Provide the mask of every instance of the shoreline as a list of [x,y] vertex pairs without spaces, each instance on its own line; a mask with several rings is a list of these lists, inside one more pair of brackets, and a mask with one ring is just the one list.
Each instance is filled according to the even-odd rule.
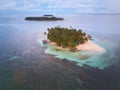
[[81,45],[79,45],[76,47],[78,51],[79,50],[92,51],[97,52],[105,52],[105,49],[97,44],[91,41],[87,41],[87,42]]
[[[105,49],[97,44],[93,42],[88,40],[87,42],[83,44],[78,44],[80,45],[76,46],[76,50],[73,51],[87,51],[101,52],[105,52]],[[71,49],[67,47],[65,48],[58,46],[57,46],[55,42],[51,42],[48,40],[46,40],[50,43],[48,44],[55,46],[60,49],[64,49],[67,50],[72,51]]]

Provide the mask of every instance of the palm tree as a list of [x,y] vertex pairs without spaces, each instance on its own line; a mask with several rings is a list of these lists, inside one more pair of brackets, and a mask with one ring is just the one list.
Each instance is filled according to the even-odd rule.
[[52,28],[48,28],[48,33],[47,37],[50,41],[55,42],[56,42],[56,44],[60,46],[73,48],[80,44],[86,43],[84,42],[87,41],[86,34],[84,31],[83,33],[81,29],[77,30],[72,28],[72,26],[69,30],[69,28],[62,28],[57,26],[57,27]]

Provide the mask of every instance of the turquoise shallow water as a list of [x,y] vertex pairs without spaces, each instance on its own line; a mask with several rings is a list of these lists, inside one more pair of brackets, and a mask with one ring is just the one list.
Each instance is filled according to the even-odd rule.
[[72,52],[62,49],[60,49],[55,46],[49,44],[45,45],[42,44],[42,40],[40,39],[37,40],[37,41],[41,46],[46,48],[44,52],[47,54],[50,54],[55,56],[55,58],[59,58],[61,60],[65,59],[67,60],[76,62],[78,66],[82,66],[87,65],[91,67],[100,68],[98,69],[103,69],[109,66],[110,65],[115,63],[117,61],[112,60],[114,61],[109,61],[114,58],[115,54],[114,56],[114,52],[113,52],[115,47],[117,47],[117,44],[114,43],[109,41],[97,39],[96,38],[93,42],[99,45],[105,49],[105,52],[101,52],[87,51],[82,51]]
[[[0,90],[120,90],[120,33],[120,15],[76,15],[72,16],[62,16],[66,18],[64,21],[46,22],[45,21],[41,22],[34,21],[34,22],[25,21],[23,16],[0,16]],[[44,32],[46,32],[48,27],[53,27],[60,25],[66,27],[73,26],[73,28],[80,28],[88,34],[92,35],[95,40],[93,42],[99,45],[104,48],[105,48],[106,52],[104,53],[98,53],[87,51],[73,52],[69,52],[64,50],[58,49],[56,47],[48,45],[49,46],[40,45],[42,44],[41,40],[45,38]]]

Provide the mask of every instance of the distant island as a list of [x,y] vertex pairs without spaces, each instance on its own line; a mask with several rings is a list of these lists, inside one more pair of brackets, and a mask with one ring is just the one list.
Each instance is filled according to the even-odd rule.
[[66,49],[70,51],[86,50],[101,52],[101,51],[105,51],[104,48],[103,48],[89,40],[90,35],[88,35],[80,29],[78,30],[71,27],[69,28],[63,28],[59,26],[52,28],[48,28],[47,39],[48,40],[43,40],[44,43],[48,42],[52,45],[54,45],[58,47],[58,48],[62,48]]
[[50,15],[44,15],[40,17],[26,17],[25,20],[38,21],[53,21],[60,20],[64,20],[64,18],[54,17],[56,16]]

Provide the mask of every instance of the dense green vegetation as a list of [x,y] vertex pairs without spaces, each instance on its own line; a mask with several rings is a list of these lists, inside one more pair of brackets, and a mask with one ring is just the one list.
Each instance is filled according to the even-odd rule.
[[57,26],[59,27],[49,28],[48,29],[48,33],[47,37],[51,42],[55,42],[58,46],[61,46],[65,48],[65,47],[74,48],[78,45],[81,44],[85,43],[88,39],[87,40],[86,33],[81,30],[82,29],[77,30],[72,28],[73,27],[68,28],[64,28]]

